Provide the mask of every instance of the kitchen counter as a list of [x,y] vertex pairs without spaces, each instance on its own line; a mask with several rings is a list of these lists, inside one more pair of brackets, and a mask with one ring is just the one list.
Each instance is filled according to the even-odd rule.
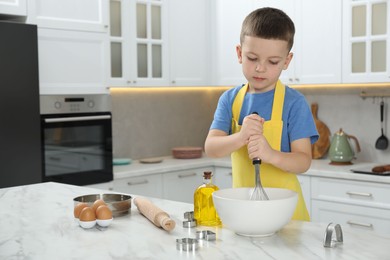
[[114,179],[132,177],[160,173],[165,173],[174,171],[194,168],[214,166],[217,162],[220,165],[224,165],[227,167],[231,167],[231,164],[229,158],[215,159],[204,157],[193,159],[176,159],[170,156],[160,157],[155,160],[160,159],[163,161],[160,163],[142,163],[138,160],[133,161],[131,164],[125,165],[114,166]]
[[[128,165],[114,166],[114,179],[139,176],[151,174],[163,173],[194,168],[207,167],[231,167],[230,157],[220,158],[216,159],[205,157],[194,159],[175,159],[169,156],[160,158],[164,160],[160,163],[152,164],[146,164],[135,161]],[[353,180],[367,181],[371,182],[386,183],[390,184],[390,176],[379,176],[367,174],[360,174],[351,172],[351,169],[364,167],[371,168],[381,163],[355,162],[354,160],[354,164],[342,166],[330,165],[328,159],[321,159],[319,160],[313,160],[310,169],[305,174],[310,176],[325,177]]]
[[[44,183],[39,184],[0,189],[0,221],[1,225],[0,240],[0,259],[184,259],[354,259],[390,259],[390,254],[387,248],[390,242],[390,237],[377,235],[371,232],[353,230],[343,226],[344,243],[332,248],[323,248],[323,239],[327,223],[316,223],[293,221],[273,236],[261,238],[251,238],[240,236],[225,228],[200,227],[189,229],[182,227],[183,213],[193,209],[193,204],[157,199],[151,199],[153,203],[170,214],[177,224],[175,229],[170,233],[156,227],[148,220],[140,214],[133,204],[131,214],[113,219],[112,225],[103,231],[96,228],[85,230],[78,226],[73,216],[73,198],[77,196],[94,193],[100,193],[104,191],[83,187],[53,183]],[[195,252],[178,251],[175,244],[176,238],[195,237],[196,231],[205,229],[214,231],[217,237],[216,241],[201,241],[199,249]]]

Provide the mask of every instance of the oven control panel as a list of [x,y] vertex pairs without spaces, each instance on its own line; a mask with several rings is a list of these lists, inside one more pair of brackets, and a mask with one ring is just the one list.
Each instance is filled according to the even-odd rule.
[[111,111],[111,103],[110,96],[102,94],[100,95],[40,95],[40,114],[57,114],[80,113],[105,112]]

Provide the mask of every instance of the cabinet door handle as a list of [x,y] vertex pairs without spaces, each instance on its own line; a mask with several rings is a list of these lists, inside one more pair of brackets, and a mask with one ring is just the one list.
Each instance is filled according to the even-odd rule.
[[347,224],[358,226],[366,227],[369,228],[373,228],[373,224],[367,223],[358,222],[350,220],[346,222],[348,223]]
[[189,177],[196,176],[196,173],[191,173],[187,174],[180,174],[179,173],[178,178],[185,178]]
[[351,191],[347,191],[346,194],[353,196],[353,195],[357,196],[368,197],[372,197],[372,194],[371,193],[357,192]]
[[232,172],[230,172],[226,175],[228,176],[232,176]]
[[132,185],[136,185],[147,184],[148,182],[148,180],[143,180],[139,181],[135,181],[126,183],[130,186]]

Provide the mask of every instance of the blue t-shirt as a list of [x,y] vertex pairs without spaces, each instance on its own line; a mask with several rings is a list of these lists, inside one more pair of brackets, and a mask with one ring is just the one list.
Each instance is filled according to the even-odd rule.
[[[286,86],[284,104],[282,117],[283,125],[281,152],[291,152],[290,142],[304,138],[310,138],[311,142],[312,143],[316,142],[319,137],[312,114],[304,96],[299,92]],[[239,120],[239,124],[242,125],[243,118],[253,112],[256,112],[267,121],[271,119],[272,108],[275,90],[274,89],[264,93],[246,93],[242,107]],[[210,129],[216,129],[221,130],[231,135],[232,113],[232,104],[238,92],[242,86],[238,86],[224,92],[221,96],[218,103]]]

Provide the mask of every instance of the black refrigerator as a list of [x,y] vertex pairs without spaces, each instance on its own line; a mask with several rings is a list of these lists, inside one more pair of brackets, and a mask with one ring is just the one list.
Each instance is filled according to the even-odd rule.
[[42,165],[39,100],[38,50],[37,33],[37,26],[27,24],[3,21],[0,21],[0,188],[36,183],[42,182]]

